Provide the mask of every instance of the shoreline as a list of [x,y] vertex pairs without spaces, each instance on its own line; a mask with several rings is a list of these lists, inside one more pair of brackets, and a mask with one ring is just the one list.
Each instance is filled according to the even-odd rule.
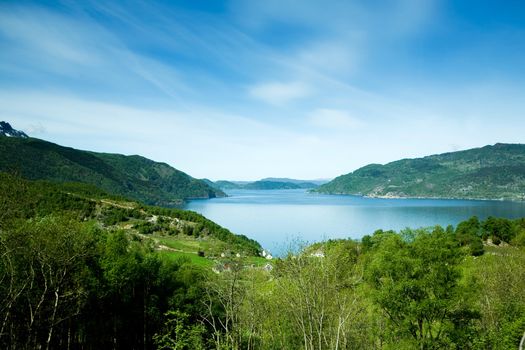
[[355,193],[333,192],[321,192],[313,191],[308,193],[313,193],[329,195],[335,195],[356,196],[365,198],[378,199],[413,199],[446,200],[460,200],[479,201],[514,202],[521,203],[525,203],[525,199],[497,198],[490,198],[462,197],[443,197],[421,196],[410,196],[388,195],[383,195],[365,194]]

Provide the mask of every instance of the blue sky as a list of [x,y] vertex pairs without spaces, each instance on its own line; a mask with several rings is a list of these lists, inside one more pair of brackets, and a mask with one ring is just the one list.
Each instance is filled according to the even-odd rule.
[[115,2],[109,1],[0,1],[0,118],[36,137],[81,149],[142,155],[174,166],[197,178],[251,180],[269,176],[304,178],[331,178],[370,163],[383,163],[406,157],[415,157],[502,142],[524,143],[525,126],[525,1],[424,1],[418,0],[308,1],[304,0]]

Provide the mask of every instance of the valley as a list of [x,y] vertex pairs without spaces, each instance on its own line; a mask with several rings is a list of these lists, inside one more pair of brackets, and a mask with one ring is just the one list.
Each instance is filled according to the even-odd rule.
[[[116,343],[123,347],[164,348],[164,339],[196,349],[226,346],[230,349],[309,348],[308,342],[321,344],[319,348],[372,348],[381,343],[377,339],[409,349],[420,348],[438,340],[446,347],[468,345],[476,349],[499,344],[508,349],[521,340],[525,296],[521,287],[525,263],[525,202],[499,201],[424,199],[382,199],[375,193],[358,196],[321,193],[341,179],[326,183],[274,178],[251,182],[197,180],[169,166],[140,157],[80,151],[32,138],[12,128],[0,138],[0,246],[0,278],[6,282],[0,289],[0,294],[6,302],[0,310],[7,331],[0,332],[1,343],[54,347],[74,333],[73,345],[104,348]],[[412,329],[418,323],[430,332]],[[471,331],[477,333],[479,341],[470,339]],[[377,320],[389,326],[377,329]],[[293,321],[298,319],[309,327],[305,328]],[[400,292],[409,288],[418,293]],[[320,333],[309,330],[320,326]]]

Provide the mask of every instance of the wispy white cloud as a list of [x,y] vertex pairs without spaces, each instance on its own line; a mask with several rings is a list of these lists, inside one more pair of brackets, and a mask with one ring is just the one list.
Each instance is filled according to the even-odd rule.
[[[18,8],[12,11],[3,11],[0,15],[0,33],[11,43],[6,49],[20,49],[19,53],[31,56],[37,62],[44,68],[54,60],[58,63],[54,68],[65,63],[88,65],[102,62],[102,57],[98,56],[96,48],[101,42],[105,42],[106,38],[100,38],[103,34],[94,26],[79,25],[78,21],[35,7],[23,10]],[[92,40],[98,36],[99,40]]]
[[25,132],[33,137],[38,137],[42,136],[46,134],[46,129],[44,125],[43,125],[41,121],[38,121],[34,123],[28,123],[24,129]]
[[272,82],[270,83],[262,83],[254,86],[249,89],[249,94],[254,97],[268,103],[276,105],[283,105],[290,101],[307,97],[313,92],[311,87],[303,83],[299,82],[281,83],[283,82]]
[[[416,156],[448,150],[449,145],[462,148],[498,141],[519,141],[525,124],[523,117],[522,82],[518,73],[513,84],[507,79],[489,79],[484,73],[462,78],[455,78],[458,68],[477,61],[505,37],[496,35],[493,41],[480,40],[474,51],[468,42],[448,61],[438,50],[428,51],[425,33],[436,29],[434,23],[444,15],[438,1],[398,0],[378,5],[367,0],[344,2],[278,0],[258,1],[229,1],[224,11],[217,13],[186,8],[180,4],[145,2],[122,3],[93,0],[88,2],[63,2],[56,7],[50,5],[0,4],[0,118],[12,121],[14,126],[66,145],[93,150],[140,154],[167,162],[198,177],[254,179],[262,176],[332,177],[370,162],[383,162],[406,156]],[[519,63],[519,54],[514,49],[512,57]]]
[[170,98],[177,98],[182,101],[182,95],[191,91],[177,68],[138,52],[131,50],[125,40],[87,16],[72,19],[65,15],[37,7],[17,8],[12,11],[5,11],[0,16],[0,33],[8,43],[7,50],[0,58],[0,66],[9,71],[13,66],[25,72],[26,79],[33,80],[33,85],[42,85],[67,90],[73,93],[81,91],[107,97],[122,94],[129,94],[137,96],[153,96],[160,93]]
[[295,56],[297,64],[307,67],[311,70],[330,75],[334,75],[339,77],[343,76],[347,77],[351,74],[358,70],[364,44],[357,34],[354,38],[346,40],[334,41],[322,41],[313,43],[301,49]]
[[343,110],[331,109],[317,109],[310,114],[309,118],[309,122],[315,127],[331,129],[333,131],[343,131],[354,130],[362,127],[365,125],[363,121],[353,116],[347,111]]

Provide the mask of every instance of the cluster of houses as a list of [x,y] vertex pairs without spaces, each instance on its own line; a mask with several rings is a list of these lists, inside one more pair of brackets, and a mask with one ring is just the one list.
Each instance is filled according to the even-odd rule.
[[311,257],[324,258],[325,256],[324,252],[320,250],[319,250],[312,252],[310,255]]
[[[221,273],[227,271],[231,271],[235,262],[225,261],[227,262],[219,262],[216,266],[212,268],[213,272],[217,273]],[[234,257],[238,258],[242,257],[240,253],[233,254],[232,252],[224,252],[220,254],[221,258],[225,259]],[[268,260],[274,259],[270,252],[264,250],[259,254],[263,257]],[[258,267],[266,271],[270,271],[273,269],[273,265],[268,262],[263,267]],[[249,266],[243,266],[246,268],[256,268],[256,265],[253,264]]]
[[[226,253],[221,253],[220,256],[222,258],[232,257],[232,254]],[[235,256],[236,258],[240,258],[241,257],[240,253],[236,253]]]
[[264,249],[261,253],[261,256],[267,259],[268,260],[272,260],[273,258],[271,254],[265,250]]
[[[219,273],[227,271],[231,271],[232,267],[232,263],[228,262],[218,263],[212,270],[216,273]],[[320,249],[313,251],[309,254],[310,257],[321,258],[325,258],[325,253]],[[268,260],[274,259],[270,252],[264,250],[259,254],[263,257]],[[273,265],[268,262],[261,268],[264,270],[269,272],[273,269]],[[220,254],[221,258],[226,258],[231,257],[234,255],[226,252]],[[237,252],[234,257],[240,258],[242,256]],[[250,266],[244,266],[250,268],[256,268],[255,264]]]
[[[234,267],[232,263],[228,262],[222,262],[224,263],[219,263],[215,265],[212,269],[212,271],[218,274],[223,273],[221,272],[231,271],[233,267]],[[271,263],[267,263],[263,266],[258,268],[262,268],[264,270],[269,272],[273,269],[273,265]],[[253,264],[248,266],[244,266],[244,268],[257,268],[255,264]]]

